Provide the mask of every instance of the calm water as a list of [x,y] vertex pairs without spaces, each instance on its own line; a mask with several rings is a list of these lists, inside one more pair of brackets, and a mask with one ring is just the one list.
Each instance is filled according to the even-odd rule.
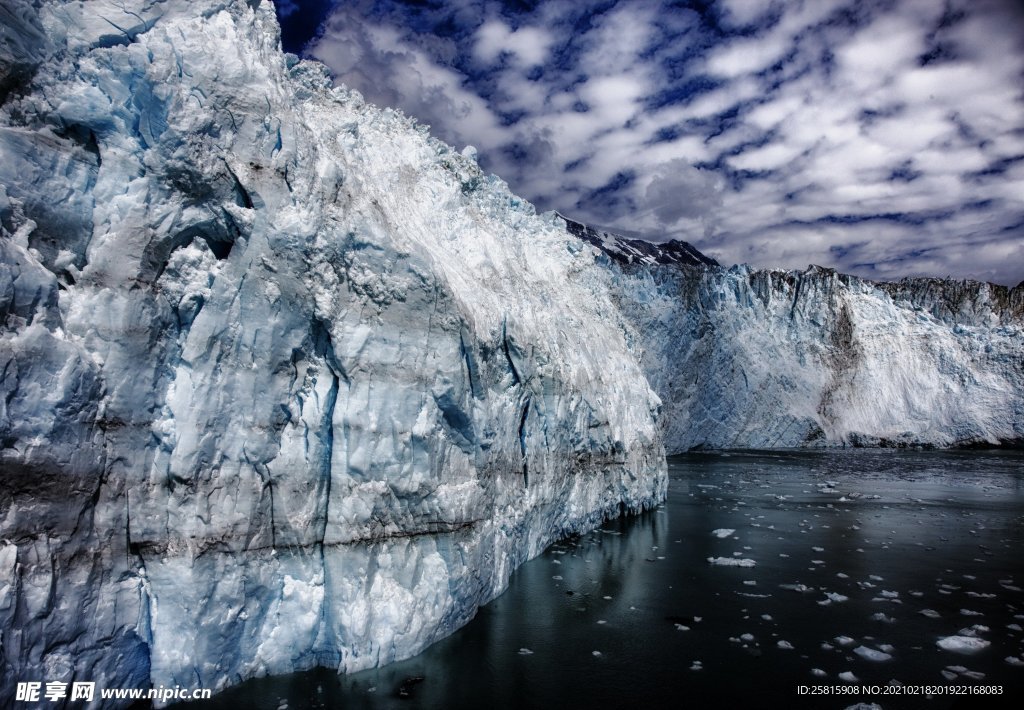
[[[1024,660],[1024,452],[858,451],[823,453],[726,453],[691,455],[670,459],[670,497],[664,507],[641,516],[609,522],[593,534],[561,541],[514,573],[508,592],[484,608],[470,625],[411,660],[349,676],[320,671],[250,681],[194,708],[476,708],[663,707],[688,701],[740,703],[745,707],[846,707],[856,702],[878,702],[884,707],[985,707],[984,698],[798,697],[797,685],[844,684],[838,674],[850,671],[863,683],[1004,685],[1003,701],[1024,699],[1024,667],[1005,661],[1008,656]],[[939,649],[937,641],[953,634],[988,640],[989,646],[969,655]],[[711,565],[708,557],[753,559],[754,567]],[[853,651],[860,646],[884,652],[889,660],[867,660]],[[712,534],[722,528],[736,531],[725,538]]]

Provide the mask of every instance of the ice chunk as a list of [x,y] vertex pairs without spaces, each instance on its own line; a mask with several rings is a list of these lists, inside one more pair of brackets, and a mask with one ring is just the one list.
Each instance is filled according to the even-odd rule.
[[711,565],[725,566],[748,567],[753,567],[757,564],[754,560],[745,558],[708,557],[707,560]]
[[853,649],[853,652],[859,656],[868,660],[879,662],[891,660],[891,654],[864,646],[859,646]]
[[979,638],[959,635],[955,635],[939,639],[937,645],[944,650],[959,653],[969,654],[983,650],[989,646],[990,642]]
[[720,528],[712,531],[712,535],[719,538],[723,539],[733,535],[736,532],[735,529]]

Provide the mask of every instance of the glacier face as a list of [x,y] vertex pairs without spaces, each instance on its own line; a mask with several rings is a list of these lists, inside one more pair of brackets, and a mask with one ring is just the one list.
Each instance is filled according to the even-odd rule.
[[280,53],[274,9],[256,0],[43,2],[8,1],[0,5],[0,288],[2,387],[0,402],[0,696],[8,700],[20,680],[92,680],[105,687],[173,686],[219,688],[252,676],[322,665],[353,671],[410,655],[461,625],[505,586],[511,571],[559,535],[662,500],[667,482],[656,397],[640,368],[633,329],[611,302],[610,275],[555,216],[539,217],[501,183],[397,113],[365,105],[357,94],[334,88],[320,67]]
[[629,242],[602,233],[600,262],[614,275],[615,300],[640,333],[644,370],[662,401],[666,449],[672,454],[698,448],[773,448],[819,446],[953,446],[1013,444],[1024,441],[1024,284],[1011,289],[991,284],[911,278],[897,283],[876,283],[813,266],[802,273],[696,264],[677,259],[678,245],[665,258],[631,252]]

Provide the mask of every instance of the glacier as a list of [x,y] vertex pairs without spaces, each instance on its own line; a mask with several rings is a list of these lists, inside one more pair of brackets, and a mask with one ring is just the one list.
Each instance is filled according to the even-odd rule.
[[724,268],[683,242],[649,245],[566,220],[569,230],[602,250],[598,260],[613,276],[614,300],[639,333],[644,371],[663,403],[661,418],[668,453],[705,449],[761,449],[828,446],[934,447],[1016,445],[1024,444],[1024,283],[1012,288],[982,282],[913,278],[891,283],[875,282],[812,265],[803,271],[757,270],[745,265]]
[[0,5],[3,24],[0,79],[0,284],[2,395],[0,399],[0,701],[12,701],[16,681],[93,681],[102,687],[222,688],[246,678],[324,665],[350,672],[410,656],[470,620],[478,606],[504,590],[513,569],[561,536],[661,502],[668,485],[656,398],[639,365],[632,328],[611,302],[609,276],[554,215],[539,216],[501,182],[397,112],[368,105],[355,93],[334,86],[322,66],[281,53],[274,8],[267,1],[8,2]]
[[879,284],[815,267],[799,273],[721,266],[681,241],[658,246],[593,230],[554,213],[541,215],[477,165],[472,148],[458,153],[399,112],[366,104],[357,93],[334,85],[322,66],[282,53],[273,6],[258,0],[1,1],[0,6],[0,340],[0,701],[11,701],[18,680],[92,680],[105,687],[226,687],[247,678],[320,666],[351,672],[410,656],[459,627],[506,587],[512,571],[557,538],[664,500],[667,450],[872,445],[984,445],[1024,441],[1024,288],[923,279]]

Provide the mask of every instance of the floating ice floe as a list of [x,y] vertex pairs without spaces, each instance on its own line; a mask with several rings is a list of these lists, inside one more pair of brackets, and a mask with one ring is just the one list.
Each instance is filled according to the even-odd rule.
[[721,539],[727,538],[731,536],[736,532],[735,529],[720,528],[712,531],[711,533],[712,535]]
[[838,674],[838,678],[845,682],[852,683],[856,683],[860,680],[850,671],[845,671]]
[[936,619],[941,618],[941,615],[937,611],[930,609],[924,609],[918,612],[925,617]]
[[785,640],[779,640],[776,645],[779,649],[788,650],[792,650],[794,649],[793,645],[789,642]]
[[519,649],[518,654],[521,655],[533,655],[533,651],[528,648],[524,647]]
[[780,588],[798,592],[803,593],[814,591],[813,588],[807,586],[801,583],[794,584],[780,584],[779,586]]
[[988,626],[976,624],[971,627],[960,629],[958,633],[959,635],[972,637],[977,636],[982,633],[986,633],[990,630]]
[[952,652],[969,654],[983,650],[989,646],[991,642],[975,637],[955,635],[940,639],[937,644],[941,649]]
[[891,654],[886,653],[866,646],[859,646],[852,650],[857,655],[867,660],[878,662],[888,661],[892,658]]
[[745,558],[709,557],[707,560],[711,565],[725,566],[748,567],[752,567],[756,565],[755,561],[751,559]]

